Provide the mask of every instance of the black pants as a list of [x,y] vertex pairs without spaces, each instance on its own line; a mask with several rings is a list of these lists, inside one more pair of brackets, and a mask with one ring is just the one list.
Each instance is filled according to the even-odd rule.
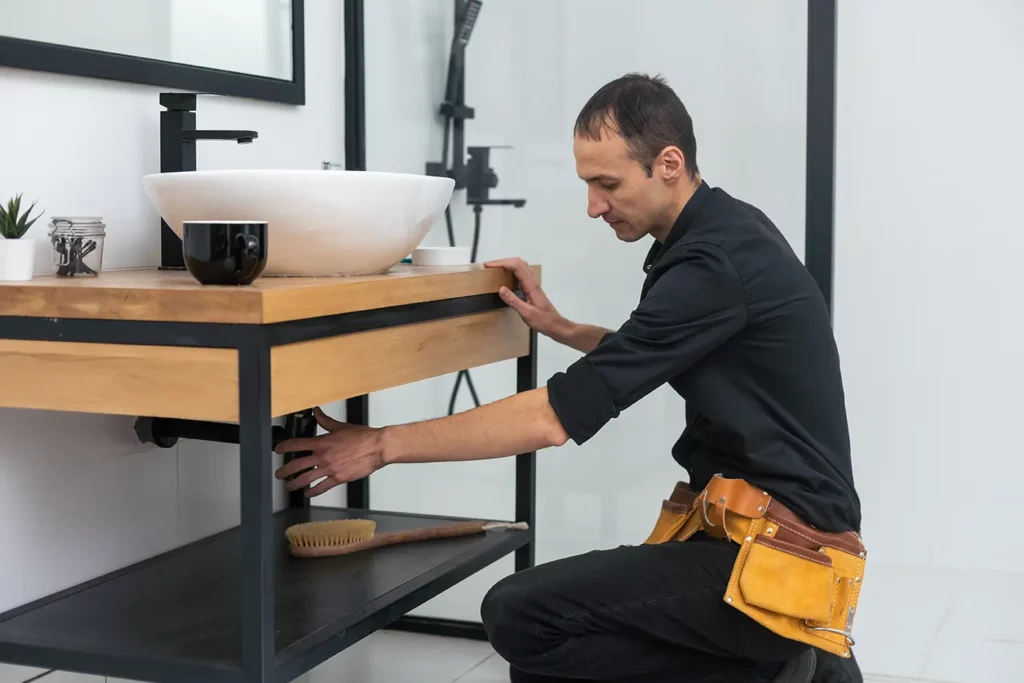
[[540,565],[504,578],[489,591],[482,604],[482,618],[492,646],[510,665],[512,683],[548,683],[594,681],[625,683],[753,682],[772,679],[785,661],[798,655],[808,646],[777,636],[722,600],[738,549],[737,545],[698,533],[689,542],[631,546],[593,552]]

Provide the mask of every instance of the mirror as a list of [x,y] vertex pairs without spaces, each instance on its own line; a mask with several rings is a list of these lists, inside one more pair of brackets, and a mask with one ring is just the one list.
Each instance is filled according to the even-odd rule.
[[0,0],[0,65],[138,83],[203,92],[304,104],[304,43],[303,0],[71,0]]

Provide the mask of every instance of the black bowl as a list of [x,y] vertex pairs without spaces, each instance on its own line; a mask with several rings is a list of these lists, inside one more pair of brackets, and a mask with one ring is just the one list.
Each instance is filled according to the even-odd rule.
[[268,223],[256,221],[188,221],[183,223],[183,252],[186,269],[200,283],[206,285],[249,285],[264,271],[267,259]]

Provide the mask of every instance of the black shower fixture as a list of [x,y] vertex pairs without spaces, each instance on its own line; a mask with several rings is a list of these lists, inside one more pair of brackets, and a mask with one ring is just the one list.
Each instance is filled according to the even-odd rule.
[[[466,49],[482,7],[482,0],[455,0],[455,27],[450,56],[444,97],[439,110],[444,119],[442,161],[426,163],[426,175],[448,177],[455,181],[455,190],[467,189],[466,203],[474,209],[474,233],[471,251],[471,262],[476,262],[481,225],[481,215],[484,205],[503,205],[521,208],[527,203],[525,199],[490,198],[490,190],[498,185],[498,176],[490,164],[490,151],[498,147],[476,146],[465,148],[465,121],[475,117],[474,109],[465,105],[465,65]],[[449,405],[449,414],[453,413],[457,396],[462,380],[465,379],[475,405],[480,406],[479,398],[468,371],[462,371],[458,374]],[[450,204],[445,210],[449,246],[456,246]],[[449,149],[451,145],[452,163],[449,168]]]
[[[465,134],[465,121],[475,117],[475,110],[465,104],[465,64],[466,50],[482,6],[482,0],[455,0],[455,29],[450,54],[444,100],[438,109],[444,120],[442,161],[426,163],[426,175],[451,177],[455,182],[455,190],[468,189],[467,203],[471,205],[493,204],[510,205],[518,208],[525,204],[526,199],[494,200],[489,198],[489,190],[497,186],[498,179],[496,173],[489,165],[489,151],[498,147],[470,147],[468,163],[466,159]],[[451,165],[449,168],[449,149],[451,145]]]

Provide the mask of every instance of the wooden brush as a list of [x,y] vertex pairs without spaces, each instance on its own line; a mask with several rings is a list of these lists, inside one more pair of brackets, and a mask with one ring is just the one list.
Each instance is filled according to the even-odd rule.
[[364,519],[340,519],[334,520],[300,523],[286,528],[286,535],[292,556],[305,558],[326,557],[353,553],[373,548],[402,543],[471,535],[497,529],[529,529],[525,522],[518,523],[471,521],[416,529],[375,534],[376,521]]

